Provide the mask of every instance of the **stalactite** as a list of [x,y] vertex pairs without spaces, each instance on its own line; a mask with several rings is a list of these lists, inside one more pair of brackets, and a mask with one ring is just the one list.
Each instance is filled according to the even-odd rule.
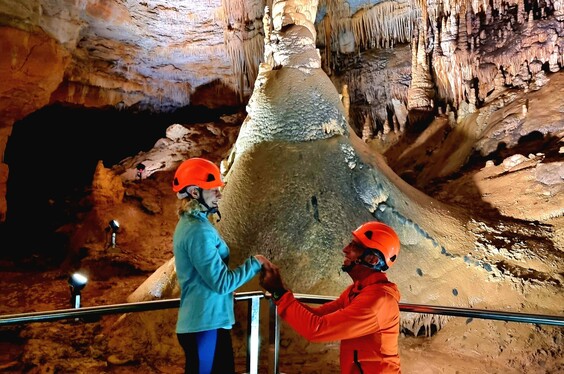
[[463,6],[461,10],[461,15],[462,19],[458,19],[458,22],[463,24],[458,28],[457,48],[463,53],[468,53],[468,17],[470,17]]
[[534,76],[535,75],[542,70],[542,68],[543,62],[542,62],[537,59],[535,59],[529,63],[529,70],[531,74],[532,75]]
[[554,46],[556,47],[550,55],[549,60],[549,68],[550,72],[556,72],[560,70],[559,61],[560,59],[560,65],[563,65],[562,61],[559,57],[560,55],[558,46]]
[[342,87],[341,100],[343,104],[345,111],[347,121],[349,120],[350,104],[350,97],[347,84],[344,84]]
[[[324,35],[318,39],[325,44],[326,54],[332,53],[340,53],[339,36],[348,33],[353,33],[355,41],[355,49],[390,48],[395,44],[408,42],[411,38],[415,24],[420,20],[420,8],[411,2],[386,2],[364,7],[357,10],[353,15],[347,2],[336,0],[320,1],[320,6],[326,6],[326,14],[324,20],[317,24],[317,33]],[[329,64],[330,56],[326,55],[327,66]]]
[[554,17],[560,22],[564,22],[564,0],[553,0],[554,13]]
[[417,110],[429,111],[433,109],[434,105],[433,99],[434,95],[434,86],[433,81],[430,75],[429,65],[427,60],[427,56],[425,52],[425,36],[423,33],[419,33],[412,43],[412,50],[414,55],[412,58],[412,79],[411,86],[408,91],[408,95],[407,106],[408,110],[416,109]]
[[443,23],[441,30],[440,38],[441,48],[445,56],[450,56],[455,52],[456,46],[456,41],[455,34],[452,33],[452,17],[446,17],[442,19]]
[[459,26],[458,11],[453,11],[448,18],[447,28],[447,32],[451,35],[452,38],[456,38],[457,34],[458,36]]
[[[318,45],[323,46],[323,66],[329,76],[340,60],[334,59],[335,54],[349,53],[350,48],[345,52],[341,51],[339,40],[350,42],[351,38],[342,38],[348,33],[354,34],[355,50],[359,53],[363,50],[373,48],[391,48],[397,43],[404,43],[412,39],[412,34],[419,33],[412,72],[411,87],[403,92],[396,92],[393,97],[402,98],[409,108],[431,108],[434,104],[433,94],[436,88],[439,97],[458,106],[460,102],[467,101],[474,106],[485,96],[485,92],[479,92],[492,84],[478,82],[475,89],[467,83],[475,80],[492,79],[491,69],[481,72],[488,63],[478,63],[483,56],[474,55],[490,36],[501,49],[510,41],[509,37],[513,34],[514,22],[524,23],[529,31],[535,30],[535,17],[543,16],[540,11],[526,11],[523,1],[477,0],[466,2],[458,0],[390,2],[361,5],[357,4],[353,16],[349,4],[340,0],[321,0],[319,5],[324,7],[325,17],[316,24],[315,35]],[[511,66],[514,62],[519,67],[525,60],[532,62],[535,58],[543,64],[548,63],[548,71],[559,71],[564,61],[559,46],[551,42],[554,47],[544,49],[532,48],[519,52],[515,62],[502,61],[502,56],[490,55],[487,61],[500,66],[507,65],[507,81],[508,85],[518,75]],[[232,37],[227,50],[233,61],[235,74],[242,74],[250,83],[260,61],[253,60],[251,51],[260,47],[259,41],[247,36],[243,42]],[[229,1],[223,0],[226,10],[233,12],[229,19],[242,21],[253,14],[255,8],[234,10],[242,0]],[[382,98],[377,88],[364,89],[365,97]],[[563,0],[555,0],[554,5],[555,17],[562,11]],[[492,22],[503,23],[503,27],[488,27]],[[300,12],[286,12],[286,17],[295,17],[295,13],[304,14]],[[279,1],[278,5],[288,7],[289,1]],[[298,25],[302,22],[298,17],[290,22]],[[487,35],[488,28],[497,34]],[[265,38],[269,39],[267,29],[265,25]],[[476,12],[483,12],[483,17],[476,16]],[[285,22],[281,18],[279,28]],[[269,58],[265,49],[265,61]],[[375,113],[375,118],[379,118],[381,114]],[[547,41],[539,39],[539,44]],[[430,78],[432,69],[434,78]],[[244,52],[237,52],[243,47]],[[309,23],[303,22],[307,28]]]
[[325,27],[324,28],[325,33],[324,37],[325,45],[325,55],[326,67],[327,65],[330,74],[331,70],[330,68],[331,64],[331,42],[332,26],[331,15],[327,14],[322,23]]
[[443,53],[440,42],[441,38],[438,25],[438,19],[434,18],[436,19],[432,19],[434,26],[432,29],[434,34],[433,39],[433,54],[432,58],[435,59],[443,55]]
[[260,33],[252,28],[248,31],[248,23],[256,23],[263,18],[266,1],[262,0],[251,2],[243,0],[222,0],[223,22],[225,23],[224,38],[224,44],[231,62],[235,80],[234,86],[236,91],[239,95],[239,100],[243,102],[246,89],[252,89],[256,78],[259,64],[264,52],[264,42],[263,38],[259,37]]
[[485,14],[485,21],[486,25],[491,23],[492,19],[492,12],[491,7],[487,6],[486,5]]
[[446,316],[439,316],[439,317],[429,314],[422,314],[416,315],[413,313],[407,313],[409,316],[410,326],[405,326],[406,330],[417,336],[425,336],[430,337],[432,334],[432,325],[435,325],[436,330],[439,330],[449,321],[450,317]]
[[517,20],[518,24],[524,24],[525,22],[526,17],[525,2],[523,1],[518,1],[517,6]]
[[238,35],[239,34],[226,32],[224,35],[225,41],[225,47],[233,67],[234,76],[239,79],[235,87],[240,96],[240,100],[244,100],[242,96],[246,87],[252,87],[256,78],[261,57],[264,53],[264,38],[257,34],[250,39],[241,40]]
[[484,12],[489,8],[489,4],[488,0],[472,0],[471,3],[471,9],[474,15],[480,12]]
[[267,5],[265,1],[258,1],[236,0],[222,0],[222,7],[226,19],[232,22],[241,23],[245,23],[253,20],[262,18],[264,7]]
[[404,43],[409,41],[412,36],[415,22],[420,19],[420,12],[418,8],[412,8],[410,4],[391,2],[384,2],[376,5],[369,9],[360,11],[352,18],[352,31],[359,46],[365,49],[372,49],[372,42],[375,41],[378,48],[386,47],[391,45],[392,41],[396,43]]
[[374,133],[373,129],[371,116],[367,114],[364,118],[362,129],[362,140],[366,142],[374,137]]

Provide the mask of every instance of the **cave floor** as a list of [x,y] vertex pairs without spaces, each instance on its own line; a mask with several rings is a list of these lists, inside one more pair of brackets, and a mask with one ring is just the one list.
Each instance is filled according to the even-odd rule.
[[[564,358],[558,352],[562,345],[562,327],[535,325],[523,323],[453,317],[439,332],[429,337],[402,336],[399,341],[403,373],[559,373],[564,367]],[[0,373],[45,373],[66,372],[89,373],[182,373],[182,359],[172,360],[160,360],[156,354],[147,354],[148,359],[120,362],[111,358],[111,351],[106,351],[101,341],[101,325],[114,323],[118,315],[107,315],[96,321],[83,321],[63,320],[51,322],[35,322],[24,325],[8,325],[0,328]],[[0,282],[0,287],[3,291],[2,302],[0,309],[2,315],[24,313],[34,311],[47,311],[68,308],[70,295],[66,275],[58,270],[39,272],[21,272],[4,270]],[[286,353],[282,345],[280,355],[280,373],[339,374],[338,355],[338,343],[326,344],[308,343],[308,354]],[[83,307],[121,303],[145,279],[145,275],[111,277],[107,280],[90,282],[82,293]],[[245,372],[246,355],[237,354],[238,373]],[[262,357],[259,373],[268,373],[267,358]],[[261,351],[264,356],[269,347],[263,347]]]

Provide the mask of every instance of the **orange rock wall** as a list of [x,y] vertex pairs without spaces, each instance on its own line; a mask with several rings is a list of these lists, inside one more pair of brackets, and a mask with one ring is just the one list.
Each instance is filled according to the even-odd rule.
[[28,32],[10,27],[0,27],[0,76],[2,80],[0,88],[0,222],[4,221],[7,210],[6,189],[9,167],[3,162],[5,149],[14,122],[45,106],[49,102],[51,94],[63,80],[64,72],[70,61],[70,55],[62,46],[39,29]]

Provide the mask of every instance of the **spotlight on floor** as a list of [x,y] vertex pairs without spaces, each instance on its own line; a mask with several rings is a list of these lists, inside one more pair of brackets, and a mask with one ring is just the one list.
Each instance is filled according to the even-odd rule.
[[81,293],[82,289],[87,285],[88,279],[83,275],[79,273],[74,273],[69,277],[68,281],[71,293],[71,307],[76,308],[80,308],[81,300]]
[[109,229],[111,232],[111,240],[110,244],[112,248],[116,248],[116,241],[117,233],[120,227],[119,222],[116,220],[110,220],[109,223]]

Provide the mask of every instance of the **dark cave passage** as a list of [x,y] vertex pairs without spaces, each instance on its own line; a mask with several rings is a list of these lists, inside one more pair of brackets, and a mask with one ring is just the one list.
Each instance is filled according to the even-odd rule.
[[36,111],[24,119],[15,123],[5,151],[4,159],[9,168],[6,199],[8,207],[5,223],[0,224],[0,236],[3,244],[0,253],[0,259],[19,261],[35,258],[37,262],[56,264],[65,257],[65,236],[55,232],[61,226],[76,220],[76,214],[89,207],[81,206],[80,201],[88,194],[96,166],[99,160],[108,168],[137,153],[150,150],[157,140],[165,136],[167,127],[175,123],[188,124],[212,121],[230,110],[211,110],[201,107],[185,108],[174,113],[162,114],[80,108],[54,105]]

